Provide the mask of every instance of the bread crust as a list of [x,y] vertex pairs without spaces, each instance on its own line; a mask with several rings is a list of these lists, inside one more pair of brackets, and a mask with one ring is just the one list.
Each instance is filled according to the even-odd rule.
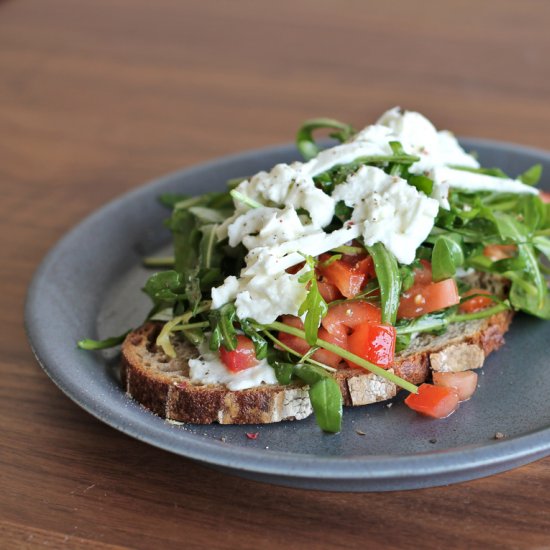
[[[150,321],[129,334],[122,345],[121,381],[127,394],[155,414],[170,421],[199,424],[218,422],[222,424],[260,424],[303,419],[312,413],[306,385],[296,383],[289,386],[267,385],[234,392],[222,385],[193,385],[189,379],[188,360],[197,353],[192,346],[182,341],[176,342],[177,357],[171,360],[154,344],[161,325]],[[395,374],[412,383],[419,384],[429,379],[433,370],[453,372],[481,367],[487,355],[501,346],[513,316],[512,312],[506,311],[481,320],[455,324],[443,336],[419,335],[404,352],[397,354],[392,368]],[[386,400],[395,396],[399,388],[385,379],[368,372],[356,369],[341,369],[334,376],[340,387],[345,406],[357,406]]]

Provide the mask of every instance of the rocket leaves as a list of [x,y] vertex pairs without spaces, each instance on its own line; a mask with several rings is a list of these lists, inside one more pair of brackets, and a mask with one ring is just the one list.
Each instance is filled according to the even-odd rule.
[[315,260],[307,256],[306,261],[310,269],[299,277],[299,282],[308,286],[308,291],[305,299],[299,309],[298,314],[301,316],[305,314],[304,328],[306,335],[306,340],[310,345],[314,345],[317,339],[318,329],[321,323],[322,318],[328,313],[328,306],[321,294],[317,282],[315,271]]

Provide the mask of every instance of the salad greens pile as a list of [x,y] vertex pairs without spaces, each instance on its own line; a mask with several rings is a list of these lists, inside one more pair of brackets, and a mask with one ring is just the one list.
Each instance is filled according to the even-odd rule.
[[[449,195],[450,210],[440,209],[430,236],[418,250],[415,262],[410,265],[400,265],[393,254],[381,243],[365,248],[359,239],[351,246],[344,246],[331,251],[328,263],[337,260],[347,253],[367,252],[373,259],[376,275],[351,301],[360,299],[376,303],[382,310],[382,322],[396,326],[398,351],[406,348],[413,334],[444,332],[449,324],[482,318],[510,309],[527,313],[543,319],[550,319],[550,298],[546,276],[550,273],[550,207],[538,195],[484,192],[464,192],[452,190]],[[318,329],[329,308],[318,288],[316,270],[321,260],[311,257],[303,257],[307,270],[299,278],[308,290],[298,314],[305,317],[303,330],[278,321],[263,326],[252,319],[239,319],[234,304],[227,304],[216,310],[211,309],[210,290],[230,275],[239,276],[247,251],[244,246],[230,247],[226,239],[218,241],[215,228],[234,213],[234,199],[254,208],[262,205],[234,190],[240,180],[232,180],[226,192],[212,192],[200,196],[162,195],[159,200],[172,211],[166,223],[173,235],[174,257],[146,259],[146,266],[166,268],[149,278],[143,289],[153,303],[147,319],[164,322],[157,343],[169,357],[176,355],[170,338],[183,337],[197,347],[207,337],[210,350],[214,351],[223,346],[229,351],[237,347],[237,334],[244,333],[252,340],[258,359],[268,359],[280,384],[290,384],[297,380],[308,384],[310,399],[321,429],[331,432],[339,431],[342,417],[342,397],[338,383],[331,374],[336,370],[315,360],[311,355],[320,348],[330,351],[413,392],[417,391],[416,386],[348,351],[318,337]],[[507,299],[491,296],[495,305],[480,311],[464,314],[455,306],[413,319],[396,320],[401,295],[413,285],[415,268],[419,268],[421,259],[431,261],[433,281],[451,278],[467,269],[500,275],[511,282]],[[314,178],[316,186],[328,193],[364,165],[374,166],[403,179],[429,196],[435,183],[427,176],[410,174],[409,167],[420,158],[407,154],[399,142],[390,142],[392,155],[361,157],[348,164],[338,165]],[[320,150],[313,137],[314,130],[328,129],[336,140],[344,142],[356,133],[352,126],[328,119],[314,119],[305,123],[297,133],[297,147],[306,160],[313,158]],[[278,336],[282,332],[305,339],[311,348],[304,356],[283,343]],[[351,209],[341,202],[326,232],[341,228],[350,217]],[[101,341],[83,340],[78,345],[84,349],[101,349],[120,344],[125,335]],[[508,258],[492,259],[483,252],[490,245],[509,245],[512,252]],[[541,175],[541,165],[535,165],[518,177],[525,184],[536,185]],[[456,168],[497,177],[509,177],[497,168],[469,168],[454,166]],[[460,292],[468,289],[458,278]]]

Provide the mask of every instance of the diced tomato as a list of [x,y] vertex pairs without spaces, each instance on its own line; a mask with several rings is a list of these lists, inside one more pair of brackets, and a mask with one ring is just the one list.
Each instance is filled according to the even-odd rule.
[[[388,368],[393,362],[395,349],[396,333],[394,326],[376,323],[365,323],[358,325],[348,338],[348,350],[352,353],[370,362],[383,368]],[[345,360],[351,368],[362,368],[352,362]]]
[[483,255],[487,257],[493,261],[496,261],[514,257],[517,251],[517,245],[504,245],[494,244],[492,245],[488,245],[484,247]]
[[432,282],[432,270],[431,263],[426,260],[420,260],[421,266],[420,268],[414,268],[414,285],[421,285],[428,284]]
[[[334,368],[337,368],[342,361],[342,358],[338,355],[322,348],[319,348],[311,357],[317,361],[318,361]],[[337,335],[331,334],[323,328],[321,327],[318,332],[318,338],[319,338],[328,342],[336,345],[344,349],[348,349],[347,335]]]
[[[306,340],[296,336],[280,331],[277,338],[284,344],[301,355],[305,355],[309,351],[311,347]],[[312,356],[313,359],[332,367],[337,368],[342,361],[341,357],[336,354],[321,348],[316,351]],[[347,334],[330,334],[325,328],[320,328],[318,332],[318,338],[334,344],[347,350]],[[303,330],[303,322],[297,317],[287,315],[282,317],[282,321],[290,326]]]
[[330,283],[336,286],[343,296],[347,298],[352,298],[358,294],[368,280],[374,277],[374,263],[371,257],[361,258],[354,262],[342,259],[331,262],[327,265],[323,265],[330,257],[330,255],[321,255],[318,270],[326,279]]
[[479,311],[487,308],[491,306],[494,302],[490,297],[482,296],[475,296],[477,294],[491,295],[491,293],[484,289],[475,288],[466,292],[462,295],[462,299],[466,298],[469,296],[474,296],[474,297],[462,302],[459,307],[459,310],[464,313],[470,313]]
[[459,403],[459,398],[456,389],[451,387],[437,386],[425,383],[420,385],[416,394],[412,393],[405,399],[405,404],[411,409],[424,415],[436,418],[445,418],[455,411]]
[[453,388],[457,391],[459,400],[464,401],[470,398],[477,388],[478,374],[470,370],[468,371],[456,372],[433,372],[433,381],[436,386],[449,387]]
[[539,190],[539,196],[544,203],[550,203],[550,192]]
[[323,327],[331,334],[349,334],[354,327],[368,322],[381,323],[381,309],[365,301],[357,301],[338,304],[329,308],[327,315],[323,318],[322,323]]
[[220,347],[220,359],[231,372],[239,372],[248,369],[257,365],[258,361],[256,357],[254,345],[251,339],[243,335],[237,335],[237,348],[234,350],[228,350],[223,346]]
[[414,318],[458,304],[460,300],[457,286],[454,279],[446,279],[441,281],[422,285],[416,284],[403,294],[398,311],[398,318]]
[[286,269],[286,272],[290,274],[295,274],[297,273],[304,267],[305,263],[306,262],[302,262],[295,265],[291,266]]
[[317,282],[319,291],[325,302],[329,303],[333,301],[341,298],[342,296],[337,287],[325,280],[322,276]]

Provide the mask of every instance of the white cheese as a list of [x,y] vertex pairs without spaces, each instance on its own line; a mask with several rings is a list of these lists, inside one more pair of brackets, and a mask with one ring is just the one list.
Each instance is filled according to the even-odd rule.
[[258,248],[250,252],[247,256],[247,267],[243,270],[243,274],[250,275],[260,272],[272,275],[304,261],[304,256],[310,256],[314,257],[345,244],[360,236],[361,230],[354,222],[347,223],[344,227],[331,233],[320,231],[279,245],[271,248]]
[[199,349],[200,354],[199,358],[191,359],[189,361],[190,372],[189,376],[192,383],[198,385],[212,385],[221,384],[226,386],[229,390],[236,391],[259,386],[262,384],[277,384],[277,380],[273,369],[264,358],[257,366],[235,373],[230,372],[221,361],[218,354],[210,351],[204,343]]
[[240,290],[240,283],[236,276],[230,276],[225,279],[223,284],[218,287],[211,288],[212,306],[213,309],[217,309],[227,303],[234,301]]
[[382,115],[377,123],[388,127],[392,132],[392,139],[400,142],[407,153],[419,156],[420,160],[413,164],[410,168],[411,173],[420,174],[431,170],[435,167],[449,164],[465,166],[475,168],[479,167],[478,161],[471,155],[465,152],[452,133],[445,131],[438,132],[432,123],[422,115],[416,112],[402,111],[398,108],[393,108]]
[[[260,172],[250,179],[240,183],[237,187],[237,191],[263,204],[272,203],[278,206],[291,205],[297,210],[303,207],[309,214],[313,226],[319,228],[328,225],[331,221],[334,214],[334,203],[328,195],[316,187],[309,169],[304,164],[296,162],[290,165],[278,164],[269,172]],[[243,210],[240,203],[236,204],[236,208]]]
[[248,211],[236,218],[228,227],[229,246],[236,247],[241,241],[248,250],[260,247],[271,247],[297,239],[315,230],[311,224],[303,225],[293,205],[283,209],[267,207],[255,208]]
[[388,250],[392,252],[400,263],[409,264],[414,261],[416,250],[427,237],[433,226],[439,207],[437,201],[428,197],[399,177],[389,175],[379,168],[363,166],[348,178],[346,182],[336,187],[332,197],[337,201],[343,200],[346,205],[353,208],[351,220],[360,225],[364,241],[367,246],[380,242],[384,244]]
[[530,194],[539,194],[538,190],[519,181],[506,178],[500,178],[441,166],[434,169],[433,174],[434,181],[438,186],[445,185],[454,189],[458,189],[468,192],[489,191],[501,193]]
[[[229,276],[220,287],[212,290],[213,309],[235,300],[238,316],[251,317],[262,323],[269,323],[282,314],[295,314],[305,296],[305,287],[298,282],[299,275],[286,274],[286,269],[303,261],[305,255],[317,256],[361,236],[368,246],[381,241],[396,257],[399,262],[407,264],[414,260],[416,250],[429,234],[439,207],[449,208],[448,193],[450,188],[475,191],[484,190],[521,193],[534,193],[538,192],[516,180],[501,179],[452,169],[449,164],[475,168],[480,165],[473,156],[465,152],[451,132],[437,131],[431,122],[420,114],[394,108],[383,114],[376,124],[366,127],[347,142],[321,152],[307,163],[278,164],[269,172],[262,171],[238,185],[237,191],[263,205],[255,209],[235,199],[235,214],[218,228],[219,239],[229,237],[230,246],[244,245],[249,251],[239,278]],[[419,160],[410,167],[411,173],[424,174],[435,180],[431,198],[409,185],[401,178],[390,176],[376,167],[363,167],[335,189],[331,197],[315,186],[314,177],[338,165],[350,163],[360,157],[392,154],[389,141],[400,141],[406,153],[418,156]],[[332,222],[336,203],[341,200],[353,209],[351,220],[341,229],[328,234],[322,229]],[[296,214],[301,209],[305,210],[310,218]]]
[[292,275],[284,272],[275,277],[260,274],[250,278],[241,278],[241,290],[236,298],[235,303],[238,316],[243,319],[251,318],[262,324],[268,324],[276,320],[279,316],[284,314],[297,315],[299,307],[305,299],[307,293],[305,285],[298,280],[299,275]]

